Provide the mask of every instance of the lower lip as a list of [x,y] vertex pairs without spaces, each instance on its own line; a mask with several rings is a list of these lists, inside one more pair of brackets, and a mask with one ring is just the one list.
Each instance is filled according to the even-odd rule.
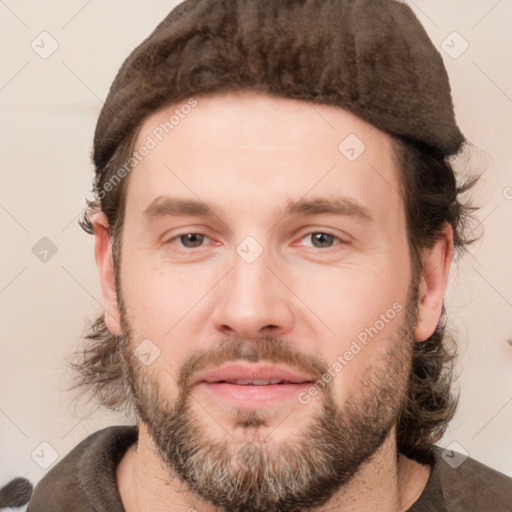
[[240,408],[264,407],[274,405],[284,400],[288,400],[292,398],[298,399],[298,394],[311,386],[310,382],[295,384],[251,385],[239,385],[228,383],[212,383],[202,382],[197,385],[211,395],[223,401],[227,401]]

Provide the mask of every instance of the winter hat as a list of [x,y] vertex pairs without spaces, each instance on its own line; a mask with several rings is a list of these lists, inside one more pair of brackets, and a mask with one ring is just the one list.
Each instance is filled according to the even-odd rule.
[[113,82],[98,120],[94,138],[93,159],[98,170],[105,166],[120,143],[150,115],[160,108],[201,94],[249,89],[284,97],[339,106],[355,114],[371,124],[393,135],[424,144],[445,156],[456,153],[464,140],[455,120],[448,77],[441,57],[414,13],[407,5],[393,0],[186,0],[178,5],[126,59]]

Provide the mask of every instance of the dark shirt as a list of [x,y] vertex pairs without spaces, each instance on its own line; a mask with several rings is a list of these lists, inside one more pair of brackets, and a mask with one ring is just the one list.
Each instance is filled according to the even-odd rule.
[[[112,426],[93,433],[85,439],[47,473],[37,485],[27,508],[27,512],[125,512],[116,483],[116,467],[129,447],[137,441],[138,431],[137,426]],[[434,446],[436,460],[427,484],[419,498],[407,512],[512,512],[512,479],[505,475],[471,458],[467,458],[458,468],[454,469],[441,457],[443,448]]]

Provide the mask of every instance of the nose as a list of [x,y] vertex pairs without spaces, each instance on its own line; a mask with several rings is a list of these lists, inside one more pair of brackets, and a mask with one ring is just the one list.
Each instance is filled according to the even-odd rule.
[[293,327],[294,317],[292,300],[293,294],[286,285],[284,279],[278,279],[275,264],[271,270],[265,251],[255,261],[249,263],[235,253],[232,269],[218,286],[213,319],[215,328],[223,334],[247,338],[269,335],[275,336],[283,335]]

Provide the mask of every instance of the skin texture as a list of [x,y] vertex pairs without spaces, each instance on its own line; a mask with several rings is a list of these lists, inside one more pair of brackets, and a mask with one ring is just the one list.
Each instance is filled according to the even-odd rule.
[[[400,184],[392,153],[390,136],[340,108],[244,92],[197,98],[197,105],[132,171],[128,182],[120,275],[122,296],[117,298],[107,219],[101,212],[94,219],[97,262],[105,304],[108,329],[126,338],[125,354],[136,406],[141,416],[138,446],[130,449],[118,467],[118,486],[127,511],[193,510],[302,510],[399,511],[408,509],[423,491],[431,469],[397,454],[393,427],[406,391],[412,344],[431,336],[439,320],[453,251],[452,232],[448,226],[434,248],[422,252],[423,270],[416,284],[412,277]],[[198,372],[232,360],[268,360],[321,378],[365,328],[378,325],[378,333],[338,371],[318,395],[305,404],[294,398],[268,407],[240,409],[213,397],[192,383]],[[301,199],[345,197],[362,205],[373,220],[367,221],[353,215],[315,214],[284,216],[284,207]],[[212,218],[186,215],[146,218],[142,212],[158,197],[166,195],[205,202],[213,213]],[[134,147],[139,148],[158,125],[171,117],[178,104],[157,112],[144,122]],[[351,133],[366,145],[361,155],[352,162],[337,147]],[[160,355],[147,367],[134,356],[134,349],[147,338]],[[250,264],[235,250],[250,235],[264,251]],[[206,234],[196,247],[187,247],[186,233]],[[176,455],[176,440],[182,441],[186,465]],[[312,233],[330,233],[319,247]],[[250,442],[252,451],[249,465],[242,455]],[[265,467],[272,468],[270,483],[263,477]],[[226,481],[242,490],[227,493]],[[389,321],[375,324],[384,314]]]

